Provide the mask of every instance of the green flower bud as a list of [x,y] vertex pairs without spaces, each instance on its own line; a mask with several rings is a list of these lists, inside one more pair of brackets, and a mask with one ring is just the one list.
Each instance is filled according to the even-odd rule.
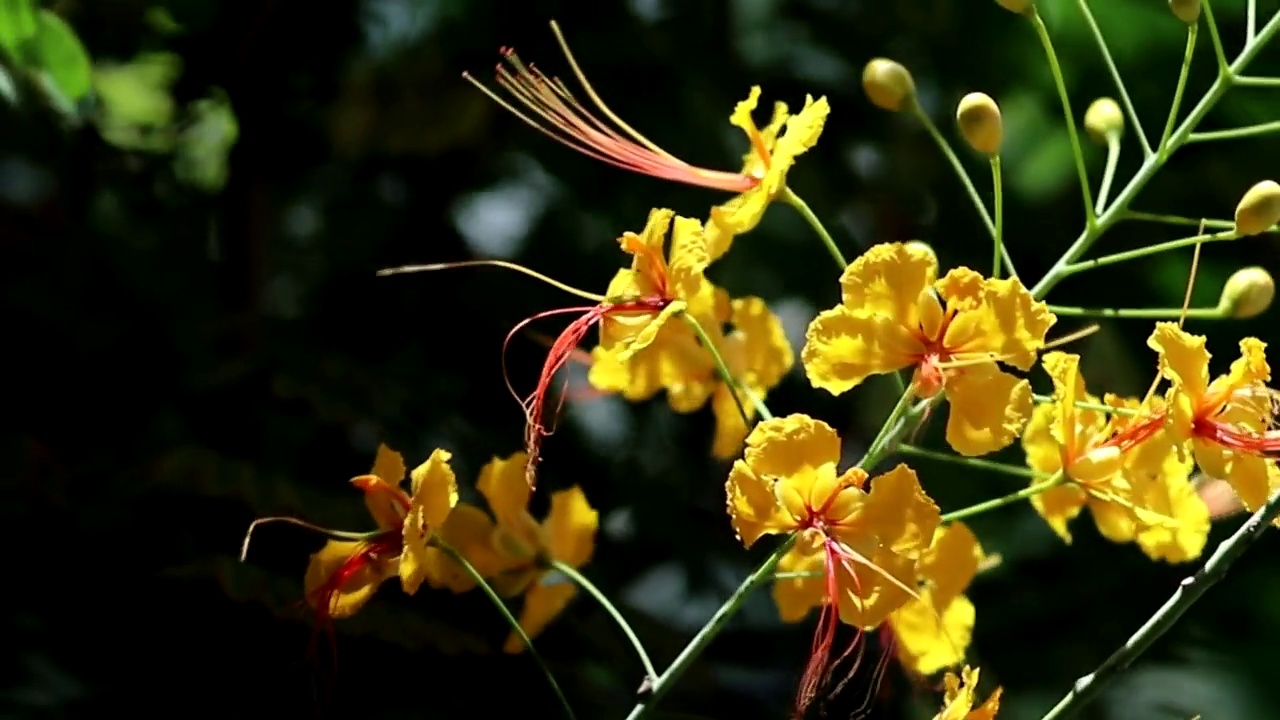
[[1112,99],[1108,97],[1102,97],[1093,101],[1086,111],[1084,118],[1085,127],[1092,140],[1099,144],[1107,144],[1108,140],[1113,134],[1118,139],[1124,128],[1124,116],[1118,104]]
[[1280,223],[1280,185],[1270,180],[1265,180],[1256,184],[1245,193],[1237,206],[1235,213],[1235,231],[1242,236],[1255,235],[1265,231]]
[[862,83],[864,90],[871,102],[880,108],[895,112],[903,109],[905,103],[914,98],[915,92],[914,81],[909,71],[901,64],[885,58],[876,58],[867,63],[862,74]]
[[1003,136],[1002,117],[998,106],[993,99],[984,93],[975,92],[968,94],[961,99],[957,111],[957,121],[961,135],[969,145],[979,152],[991,155],[998,153],[1002,143]]
[[1034,0],[996,0],[996,3],[1005,9],[1018,14],[1026,14],[1034,9]]
[[1276,289],[1274,280],[1268,271],[1261,267],[1251,266],[1236,271],[1228,280],[1223,288],[1218,307],[1227,316],[1238,319],[1246,319],[1255,317],[1267,310],[1274,300]]
[[1201,10],[1201,0],[1169,0],[1169,6],[1174,15],[1183,22],[1189,25],[1193,25],[1197,23]]

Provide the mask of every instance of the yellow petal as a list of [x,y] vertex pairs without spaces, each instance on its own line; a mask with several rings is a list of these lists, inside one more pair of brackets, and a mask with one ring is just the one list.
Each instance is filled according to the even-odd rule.
[[747,98],[737,103],[729,118],[730,124],[743,130],[747,134],[749,142],[759,132],[752,115],[758,105],[761,90],[760,86],[752,86]]
[[907,590],[914,582],[914,562],[884,546],[871,546],[863,543],[861,547],[849,547],[864,560],[843,559],[836,563],[837,586],[839,590],[839,615],[843,622],[865,630],[872,630],[889,618],[890,614],[914,598]]
[[[714,457],[723,460],[731,459],[738,454],[748,433],[748,429],[737,404],[734,399],[734,392],[726,385],[718,383],[712,396],[712,407],[715,423],[715,427],[712,452]],[[754,417],[754,406],[742,398],[742,409],[746,411],[748,420]]]
[[[466,503],[459,503],[452,511],[439,532],[441,539],[459,552],[482,576],[487,578],[507,568],[502,558],[494,552],[491,541],[494,531],[494,524],[482,509]],[[433,550],[427,561],[427,578],[429,582],[457,593],[469,591],[475,587],[475,582],[469,573],[445,554]]]
[[385,480],[379,476],[370,474],[352,478],[351,483],[363,492],[367,509],[380,530],[392,530],[399,527],[410,504],[409,496],[396,484]]
[[[1079,515],[1086,504],[1087,498],[1083,490],[1077,485],[1069,483],[1060,485],[1034,495],[1031,499],[1031,503],[1036,512],[1047,522],[1052,530],[1066,543],[1072,543],[1072,536],[1068,528],[1069,522]],[[1040,478],[1031,481],[1032,485],[1046,482]]]
[[649,278],[666,276],[665,255],[664,251],[668,230],[675,215],[674,211],[666,208],[656,208],[651,210],[641,233],[626,232],[617,240],[623,251],[633,255],[632,269]]
[[331,540],[311,556],[304,579],[305,598],[312,607],[317,607],[319,603],[328,601],[327,616],[334,619],[350,617],[372,598],[380,584],[397,573],[397,563],[392,559],[379,559],[366,555],[359,555],[365,543],[358,541],[343,541]]
[[1259,383],[1264,384],[1270,380],[1270,369],[1265,355],[1266,343],[1252,337],[1242,339],[1239,344],[1240,352],[1240,357],[1233,362],[1228,373],[1223,379],[1227,386],[1233,388],[1240,388]]
[[745,461],[737,460],[733,465],[726,483],[727,511],[738,539],[748,548],[763,535],[781,532],[792,527],[795,523],[779,504],[774,491],[774,483],[755,474]]
[[[1197,399],[1206,392],[1208,385],[1208,363],[1211,355],[1206,351],[1206,337],[1188,334],[1172,322],[1157,322],[1147,345],[1159,354],[1159,365],[1165,377],[1169,378],[1176,390]],[[1182,409],[1174,408],[1176,412]]]
[[[576,594],[577,588],[572,582],[561,582],[548,586],[536,581],[529,587],[518,620],[521,627],[531,640],[541,634],[546,628],[566,607]],[[514,654],[525,650],[522,639],[512,630],[504,645],[504,652]]]
[[776,573],[810,573],[814,577],[786,577],[775,580],[773,595],[782,622],[795,623],[802,621],[812,609],[822,606],[826,600],[826,586],[823,574],[825,559],[821,536],[815,532],[806,532],[799,537],[796,544],[780,559],[776,569]]
[[1112,542],[1123,543],[1134,540],[1137,527],[1137,520],[1133,506],[1132,492],[1128,488],[1113,490],[1102,497],[1091,493],[1087,502],[1096,525],[1101,535]]
[[406,472],[406,466],[400,453],[393,450],[385,444],[380,444],[378,448],[373,466],[370,474],[381,478],[389,484],[394,486],[404,479]]
[[944,706],[933,720],[994,720],[998,711],[1002,688],[997,687],[980,707],[974,708],[980,673],[978,669],[965,666],[962,672],[963,682],[953,674],[948,673],[944,681],[945,689]]
[[1051,405],[1035,405],[1031,417],[1022,434],[1021,443],[1027,458],[1028,467],[1038,473],[1050,476],[1062,468],[1062,459],[1060,445],[1053,435],[1052,428],[1057,409]]
[[988,309],[995,321],[997,344],[992,349],[1001,356],[1002,361],[1021,370],[1029,370],[1034,363],[1038,350],[1043,347],[1046,334],[1056,322],[1056,317],[1044,302],[1035,300],[1017,277],[1002,279],[987,279],[983,306]]
[[882,315],[874,315],[842,305],[820,313],[809,325],[801,357],[808,378],[813,386],[837,395],[854,388],[871,375],[893,372],[912,365],[919,344],[910,331],[895,319]]
[[[958,267],[952,269],[934,284],[934,288],[941,297],[945,298],[947,309],[956,314],[964,313],[977,309],[984,304],[987,293],[986,279],[978,272],[966,267]],[[992,323],[990,329],[995,330],[996,326]]]
[[780,321],[760,297],[745,297],[732,300],[732,322],[735,328],[732,337],[738,339],[731,342],[734,348],[733,361],[726,359],[745,382],[766,391],[775,387],[794,365],[794,352]]
[[921,675],[927,676],[962,662],[972,638],[976,612],[973,604],[964,596],[956,596],[939,610],[930,591],[921,594],[921,600],[912,600],[890,616],[890,623],[895,637],[898,656],[903,664]]
[[772,153],[776,145],[778,137],[790,115],[788,106],[785,102],[777,101],[774,105],[773,114],[768,125],[758,130],[759,143],[751,142],[752,147],[743,156],[742,174],[752,177],[763,177],[766,172],[766,158],[762,157],[757,146],[764,148],[768,153]]
[[618,360],[622,362],[629,362],[634,354],[646,348],[657,341],[660,333],[671,319],[687,309],[686,302],[679,300],[668,303],[657,315],[648,314],[648,320],[631,339],[618,344],[615,348]]
[[1079,369],[1079,355],[1055,351],[1044,354],[1042,365],[1054,384],[1055,409],[1051,435],[1070,457],[1074,458],[1086,453],[1085,441],[1089,438],[1080,437],[1081,426],[1095,434],[1104,422],[1103,416],[1096,411],[1076,408],[1076,403],[1089,401],[1083,376]]
[[673,297],[688,300],[698,295],[703,289],[704,273],[711,260],[701,221],[692,218],[677,216],[674,221],[669,259],[669,271]]
[[709,247],[713,252],[719,250],[722,244],[725,252],[731,239],[751,231],[758,225],[772,199],[772,195],[763,183],[744,192],[727,202],[712,208],[708,224],[716,226],[710,234]]
[[969,456],[979,456],[1004,448],[1014,441],[1025,425],[1033,410],[1033,399],[1029,382],[998,370],[993,362],[964,368],[949,377],[945,389],[950,408],[946,431],[947,441],[958,454]]
[[926,248],[904,243],[884,243],[870,247],[844,270],[841,277],[842,303],[848,309],[892,319],[904,327],[915,327],[918,323],[916,306],[918,299],[935,281],[938,269],[935,255]]
[[931,544],[940,520],[940,512],[937,506],[924,492],[914,471],[904,464],[899,464],[888,472],[873,479],[869,495],[855,516],[832,531],[833,535],[850,546],[857,546],[857,536],[870,534],[892,552],[916,559]]
[[519,525],[521,516],[526,515],[531,493],[525,475],[527,456],[524,452],[517,452],[505,458],[494,458],[482,468],[477,481],[477,488],[484,497],[498,524],[513,526]]
[[403,522],[403,548],[399,566],[399,574],[404,592],[409,595],[415,594],[423,581],[427,578],[428,568],[433,562],[429,557],[429,552],[436,552],[434,548],[430,549],[426,546],[427,541],[432,535],[432,530],[426,522],[424,508],[419,505],[411,508]]
[[552,494],[550,510],[542,526],[547,545],[547,551],[551,558],[576,568],[586,564],[592,556],[598,523],[598,513],[588,502],[582,490],[575,486]]
[[815,100],[810,96],[806,96],[805,103],[801,110],[785,120],[785,129],[774,145],[771,170],[782,166],[789,168],[794,159],[816,145],[823,130],[831,108],[825,96]]
[[588,371],[588,382],[595,389],[605,393],[616,393],[632,402],[640,402],[655,396],[662,388],[662,359],[660,353],[647,349],[635,354],[625,363],[618,360],[617,352],[607,350],[602,346],[596,346],[591,353],[591,365]]
[[1193,441],[1194,455],[1196,463],[1204,473],[1212,477],[1222,478],[1228,481],[1236,492],[1245,508],[1253,513],[1266,502],[1273,485],[1271,467],[1272,463],[1259,457],[1234,453],[1209,442],[1197,438]]
[[928,580],[931,587],[931,598],[938,608],[945,608],[967,588],[976,575],[984,553],[975,536],[965,524],[958,522],[938,529],[930,546],[921,558],[917,575]]
[[411,481],[412,495],[410,501],[411,509],[422,509],[422,521],[428,531],[440,528],[458,500],[458,489],[455,475],[449,464],[451,453],[442,449],[435,449],[427,460],[411,472]]
[[811,469],[838,462],[840,455],[840,440],[835,430],[824,422],[802,414],[794,414],[766,420],[756,425],[747,438],[744,458],[746,463],[754,473],[764,477],[783,478]]

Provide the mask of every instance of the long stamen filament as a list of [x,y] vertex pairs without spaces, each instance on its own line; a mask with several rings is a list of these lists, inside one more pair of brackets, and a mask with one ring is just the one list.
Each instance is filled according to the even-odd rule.
[[240,561],[245,562],[254,531],[261,525],[273,523],[283,523],[290,524],[314,531],[331,539],[361,541],[368,540],[384,532],[380,530],[365,532],[353,532],[330,529],[297,518],[286,516],[273,516],[255,519],[250,525],[242,542]]
[[481,259],[473,260],[437,263],[418,265],[409,265],[384,269],[377,271],[376,276],[388,276],[396,274],[433,271],[466,267],[489,266],[498,267],[516,271],[541,281],[551,286],[578,297],[597,303],[603,303],[607,300],[605,296],[576,288],[551,278],[543,274],[518,264],[500,260]]

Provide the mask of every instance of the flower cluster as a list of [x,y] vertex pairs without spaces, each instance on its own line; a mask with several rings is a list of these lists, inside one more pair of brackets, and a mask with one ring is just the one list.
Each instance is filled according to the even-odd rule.
[[[591,558],[598,518],[579,487],[552,493],[549,514],[540,524],[529,513],[556,375],[572,357],[586,363],[592,388],[639,403],[662,395],[673,412],[692,413],[709,406],[716,422],[709,452],[729,463],[725,485],[728,522],[745,548],[771,536],[783,539],[771,558],[726,606],[733,611],[747,592],[771,582],[780,619],[796,623],[819,611],[812,653],[797,694],[798,712],[832,686],[837,630],[849,625],[859,658],[869,633],[878,631],[903,669],[921,678],[947,671],[941,718],[994,718],[1002,691],[997,687],[981,705],[975,698],[979,672],[964,664],[980,612],[965,594],[977,576],[996,565],[964,518],[1026,499],[1051,532],[1070,544],[1072,522],[1086,507],[1104,538],[1134,545],[1152,560],[1181,564],[1202,556],[1212,517],[1192,478],[1195,471],[1231,485],[1244,508],[1258,510],[1280,484],[1280,441],[1264,343],[1247,337],[1227,372],[1211,379],[1206,338],[1183,330],[1183,318],[1252,317],[1269,307],[1275,287],[1265,270],[1247,268],[1227,283],[1219,308],[1179,311],[1154,324],[1149,338],[1155,381],[1145,396],[1089,392],[1080,355],[1057,349],[1089,331],[1048,338],[1063,317],[1126,314],[1049,306],[1043,298],[1062,276],[1142,256],[1133,252],[1080,262],[1081,242],[1046,277],[1029,289],[1012,268],[999,211],[1000,150],[1004,135],[998,105],[982,92],[966,95],[957,108],[958,133],[991,164],[997,200],[994,222],[979,202],[994,239],[994,270],[988,275],[967,266],[942,268],[934,252],[922,242],[881,242],[846,263],[830,236],[789,184],[789,174],[819,140],[831,110],[826,99],[807,97],[796,113],[779,101],[762,127],[754,118],[762,91],[754,86],[728,117],[746,135],[741,170],[709,170],[677,159],[618,119],[591,88],[553,26],[596,114],[560,82],[505,51],[497,82],[511,99],[475,83],[508,110],[541,132],[593,158],[630,171],[731,194],[697,218],[653,208],[638,232],[624,231],[617,240],[625,262],[599,294],[570,289],[594,304],[541,313],[578,315],[551,344],[537,386],[521,403],[527,421],[523,450],[485,465],[476,484],[490,512],[460,502],[448,451],[438,449],[407,476],[400,454],[382,446],[371,473],[354,478],[379,529],[361,535],[337,534],[313,557],[305,579],[307,597],[323,622],[352,615],[391,577],[410,595],[423,584],[459,593],[483,586],[494,598],[524,598],[506,649],[517,652],[563,611],[581,585],[606,601],[576,570]],[[793,349],[765,298],[732,295],[714,282],[715,264],[779,202],[802,213],[840,264],[829,278],[840,299],[810,321],[802,347]],[[849,464],[836,428],[803,412],[774,417],[765,400],[793,369],[797,355],[811,387],[839,397],[880,376],[901,390],[901,398],[859,462]],[[968,508],[943,513],[916,471],[900,459],[881,472],[876,469],[893,455],[923,457],[1030,478],[1026,489]],[[915,82],[904,67],[882,57],[867,64],[863,85],[874,105],[931,123],[915,101]],[[1280,187],[1267,181],[1247,193],[1226,236],[1195,235],[1193,244],[1271,230],[1280,219]],[[1099,102],[1084,117],[1089,136],[1114,148],[1125,119],[1115,102]],[[947,453],[916,447],[905,440],[933,411],[945,412]],[[627,627],[647,670],[648,689],[658,694],[684,670],[686,655],[659,676]],[[1021,444],[1022,465],[979,459]],[[1033,3],[999,3],[1041,26]],[[1086,182],[1084,192],[1091,214],[1105,206],[1109,175],[1095,207]],[[594,329],[599,339],[589,351],[579,347]],[[1092,215],[1090,228],[1112,222]],[[1158,319],[1158,310],[1130,316]],[[1192,244],[1175,240],[1160,251]]]

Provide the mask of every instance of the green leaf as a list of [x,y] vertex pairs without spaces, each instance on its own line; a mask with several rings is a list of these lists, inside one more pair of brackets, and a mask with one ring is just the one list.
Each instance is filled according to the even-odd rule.
[[48,10],[42,10],[39,15],[38,30],[27,46],[30,63],[45,73],[65,98],[73,102],[78,101],[88,94],[92,87],[92,63],[90,57],[72,28],[59,16]]
[[97,123],[104,140],[123,149],[161,152],[169,150],[173,140],[170,130],[176,111],[170,88],[181,73],[181,59],[172,53],[145,53],[126,64],[100,65],[93,71],[93,81],[100,107]]
[[185,128],[179,136],[173,163],[174,174],[183,182],[206,191],[215,192],[221,189],[227,181],[228,171],[227,159],[230,151],[238,139],[238,122],[229,101],[223,91],[215,89],[210,97],[199,100],[191,104],[189,117]]
[[36,35],[38,27],[37,11],[31,0],[0,0],[0,47],[4,48],[15,62],[23,62],[22,47]]

